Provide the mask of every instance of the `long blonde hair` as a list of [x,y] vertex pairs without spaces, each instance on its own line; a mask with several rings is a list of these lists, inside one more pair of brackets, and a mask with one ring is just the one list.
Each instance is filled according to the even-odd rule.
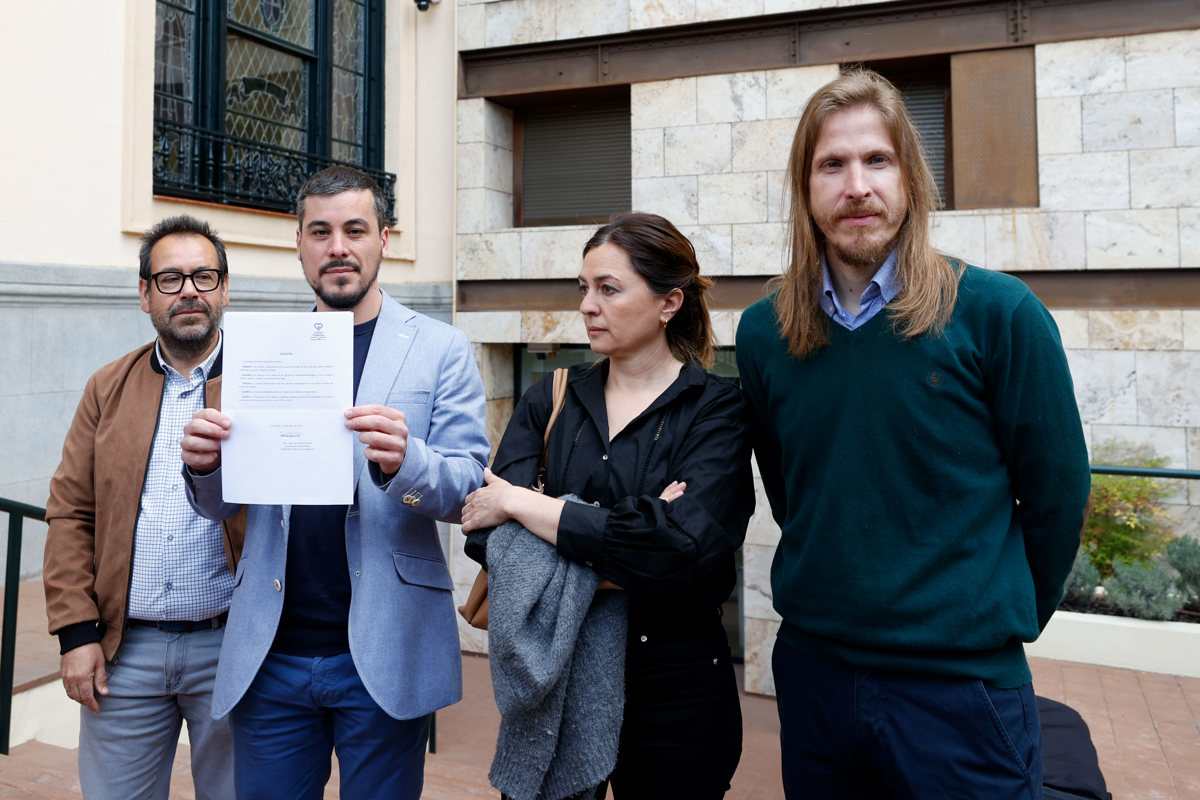
[[896,329],[905,338],[940,332],[952,314],[957,295],[960,270],[932,247],[929,240],[929,215],[938,205],[938,190],[922,154],[920,141],[898,90],[877,72],[854,68],[818,90],[810,100],[801,117],[791,149],[788,170],[788,184],[791,200],[789,227],[790,261],[786,272],[770,282],[781,334],[787,339],[789,354],[803,359],[828,343],[828,317],[819,305],[823,282],[820,258],[824,238],[811,215],[808,189],[814,151],[823,124],[830,115],[857,106],[868,106],[880,112],[895,147],[908,200],[908,213],[898,232],[896,275],[901,291],[888,308]]

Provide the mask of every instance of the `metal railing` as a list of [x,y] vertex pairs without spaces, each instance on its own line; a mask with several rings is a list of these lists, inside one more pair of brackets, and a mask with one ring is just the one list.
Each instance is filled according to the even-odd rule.
[[384,171],[347,163],[327,157],[235,137],[195,126],[155,119],[153,136],[153,190],[157,194],[292,213],[298,190],[309,176],[325,167],[337,164],[351,166],[368,174],[378,183],[384,194],[390,225],[395,221],[395,175]]
[[7,755],[9,751],[15,665],[15,652],[22,538],[25,519],[45,521],[45,509],[0,497],[0,510],[9,515],[4,590],[3,625],[0,635],[0,755]]
[[[0,497],[0,512],[7,512],[9,516],[4,593],[3,627],[0,639],[0,755],[8,755],[15,664],[15,648],[21,548],[24,519],[45,520],[45,509]],[[1120,466],[1116,465],[1091,465],[1091,474],[1170,479],[1200,480],[1200,470]],[[436,752],[436,715],[431,721],[429,752]]]

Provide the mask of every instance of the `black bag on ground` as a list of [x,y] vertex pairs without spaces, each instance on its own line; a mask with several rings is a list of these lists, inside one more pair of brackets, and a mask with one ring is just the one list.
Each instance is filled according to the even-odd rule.
[[1043,697],[1036,697],[1041,726],[1043,759],[1044,800],[1112,800],[1099,766],[1098,755],[1092,743],[1089,728],[1078,712],[1066,705]]

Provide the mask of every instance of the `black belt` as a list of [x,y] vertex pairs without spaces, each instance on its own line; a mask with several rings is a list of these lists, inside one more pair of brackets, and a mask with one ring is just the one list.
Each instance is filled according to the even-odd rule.
[[159,621],[136,619],[128,619],[128,625],[135,626],[151,627],[169,633],[187,633],[199,631],[219,629],[225,625],[228,616],[227,612],[205,620],[195,621]]

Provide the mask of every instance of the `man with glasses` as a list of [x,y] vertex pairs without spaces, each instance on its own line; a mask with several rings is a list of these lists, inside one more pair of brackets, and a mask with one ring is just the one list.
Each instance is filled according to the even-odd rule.
[[216,800],[234,798],[232,741],[228,723],[210,717],[211,693],[244,530],[243,517],[215,523],[196,514],[188,503],[179,469],[182,429],[196,410],[219,405],[221,335],[219,324],[228,299],[228,265],[224,245],[207,224],[186,215],[164,219],[141,238],[139,301],[157,332],[157,339],[101,368],[88,381],[65,442],[61,463],[51,481],[44,577],[50,633],[58,636],[62,651],[61,674],[66,694],[82,706],[79,753],[80,787],[88,799],[168,798],[171,768],[183,720],[187,721],[196,798]]

